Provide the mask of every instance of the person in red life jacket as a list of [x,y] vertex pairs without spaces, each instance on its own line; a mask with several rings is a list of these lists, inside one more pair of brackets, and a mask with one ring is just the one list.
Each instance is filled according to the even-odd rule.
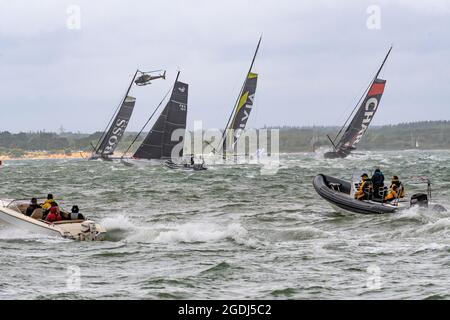
[[62,219],[59,208],[57,205],[52,205],[52,208],[51,206],[50,211],[46,218],[46,221],[50,222],[61,221]]

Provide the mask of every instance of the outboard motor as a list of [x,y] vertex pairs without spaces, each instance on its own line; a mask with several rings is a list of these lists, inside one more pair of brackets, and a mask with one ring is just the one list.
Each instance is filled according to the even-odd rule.
[[95,222],[87,220],[88,221],[84,221],[81,225],[81,231],[80,240],[89,241],[95,241],[96,239],[97,233],[96,226]]
[[417,194],[413,194],[410,199],[410,205],[412,206],[416,206],[427,208],[428,206],[428,198],[427,194],[421,193],[415,193]]

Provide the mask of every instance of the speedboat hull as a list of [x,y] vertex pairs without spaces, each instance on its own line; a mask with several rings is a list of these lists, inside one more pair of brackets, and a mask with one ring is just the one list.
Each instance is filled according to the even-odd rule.
[[54,222],[54,223],[49,222],[32,218],[25,215],[15,206],[9,205],[13,202],[6,200],[0,200],[0,222],[25,230],[29,232],[59,237],[76,240],[87,240],[91,241],[98,240],[102,240],[106,234],[106,229],[100,225],[90,220],[71,220]]

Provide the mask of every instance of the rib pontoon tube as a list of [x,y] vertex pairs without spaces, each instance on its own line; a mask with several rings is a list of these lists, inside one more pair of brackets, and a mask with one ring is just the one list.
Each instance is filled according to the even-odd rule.
[[[315,189],[318,194],[334,206],[350,212],[365,214],[379,214],[392,213],[404,208],[405,208],[404,203],[400,204],[397,206],[385,203],[365,200],[366,201],[355,200],[351,195],[351,182],[326,175],[320,174],[314,178],[313,183]],[[407,207],[409,207],[408,203]]]
[[193,165],[189,164],[178,164],[171,162],[167,161],[166,163],[165,161],[165,166],[171,169],[189,170],[198,171],[202,171],[207,170],[207,167],[200,163],[197,163]]

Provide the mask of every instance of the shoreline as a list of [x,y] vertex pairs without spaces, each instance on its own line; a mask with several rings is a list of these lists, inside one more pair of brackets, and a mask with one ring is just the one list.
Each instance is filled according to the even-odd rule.
[[91,154],[92,153],[84,152],[74,152],[70,154],[59,153],[51,154],[44,152],[27,152],[26,154],[21,157],[5,156],[0,156],[0,161],[6,161],[29,160],[39,160],[62,159],[79,159],[88,158]]
[[[92,153],[88,152],[79,151],[77,152],[72,152],[71,154],[59,153],[55,153],[51,154],[46,152],[29,152],[25,153],[22,157],[4,156],[0,156],[0,161],[9,161],[32,160],[50,160],[55,159],[53,160],[74,159],[86,159],[90,157]],[[118,157],[122,156],[122,153],[118,154],[113,154],[112,157]]]
[[[58,153],[50,154],[46,152],[28,152],[21,157],[4,156],[0,156],[0,162],[9,161],[32,160],[47,160],[80,159],[86,159],[91,156],[91,152],[86,152],[80,151],[78,152],[74,152],[70,154]],[[408,151],[448,151],[449,149],[442,148],[438,149],[413,149],[391,150],[360,150],[360,152],[368,152],[372,153],[378,151],[385,152]],[[303,151],[304,152],[280,152],[280,154],[301,154],[306,153],[317,154],[321,154],[321,152]]]

